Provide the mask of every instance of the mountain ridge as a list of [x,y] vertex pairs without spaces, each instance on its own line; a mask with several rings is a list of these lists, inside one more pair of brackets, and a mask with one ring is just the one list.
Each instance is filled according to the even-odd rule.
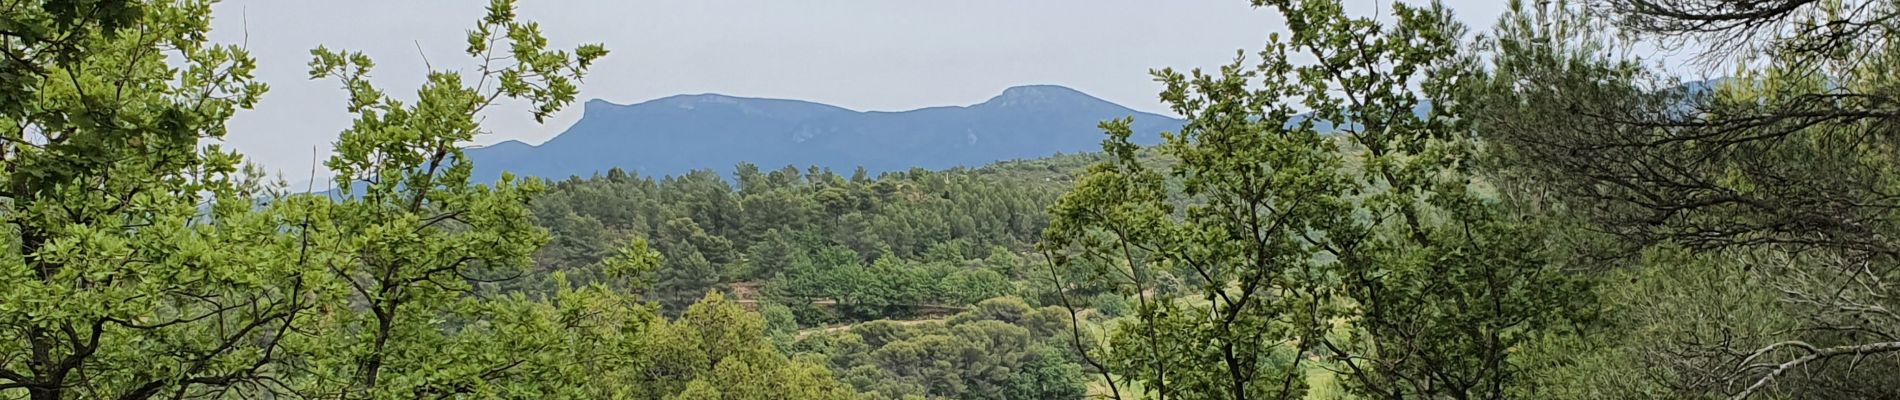
[[1160,131],[1178,129],[1183,120],[1134,110],[1067,87],[1056,85],[1025,85],[1009,87],[991,98],[976,104],[937,106],[898,111],[863,111],[804,100],[746,97],[713,93],[679,94],[625,105],[594,98],[583,103],[583,116],[562,133],[537,145],[515,140],[467,148],[466,155],[476,162],[475,179],[492,181],[503,171],[551,179],[598,174],[615,167],[653,176],[678,175],[697,169],[725,170],[743,161],[763,166],[815,166],[843,171],[862,167],[873,173],[916,168],[939,169],[962,166],[973,167],[994,162],[1097,150],[1104,136],[1097,124],[1108,119],[1134,117],[1137,143],[1158,143]]

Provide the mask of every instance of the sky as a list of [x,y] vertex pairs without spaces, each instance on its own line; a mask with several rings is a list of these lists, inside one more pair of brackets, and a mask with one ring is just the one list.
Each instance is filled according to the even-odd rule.
[[[1230,62],[1241,49],[1254,54],[1282,24],[1272,10],[1254,9],[1242,0],[981,0],[941,1],[837,0],[522,0],[519,5],[521,19],[539,22],[554,48],[569,48],[582,43],[603,43],[612,53],[591,68],[576,103],[597,98],[624,105],[679,94],[716,93],[735,96],[800,99],[860,110],[892,111],[979,103],[1014,85],[1061,84],[1138,110],[1168,114],[1157,98],[1160,88],[1148,74],[1149,69],[1211,67]],[[351,123],[338,82],[308,80],[309,50],[319,45],[364,52],[376,61],[372,82],[398,98],[411,98],[429,69],[472,69],[474,61],[462,53],[466,32],[484,12],[486,0],[327,0],[321,1],[227,0],[214,6],[213,42],[242,44],[258,60],[258,78],[271,86],[261,103],[232,120],[226,143],[293,182],[306,180],[328,154],[337,134]],[[524,104],[508,103],[485,112],[483,123],[490,132],[474,141],[482,145],[512,139],[537,144],[557,135],[581,116],[577,105],[536,124]],[[1491,25],[1504,8],[1505,0],[1446,0],[1475,32]],[[1346,0],[1350,10],[1360,13],[1386,9],[1391,0]]]

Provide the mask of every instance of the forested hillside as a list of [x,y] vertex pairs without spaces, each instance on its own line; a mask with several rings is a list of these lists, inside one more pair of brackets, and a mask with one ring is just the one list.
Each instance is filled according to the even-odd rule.
[[[1439,2],[1396,2],[1365,10],[1337,0],[1254,0],[1253,6],[1280,17],[1261,47],[1216,68],[1151,71],[1179,125],[1154,144],[1139,118],[1102,120],[1099,151],[952,168],[876,172],[750,163],[659,177],[620,169],[556,180],[481,171],[465,149],[500,103],[519,103],[538,121],[572,104],[606,47],[592,43],[558,48],[508,0],[494,0],[468,32],[464,60],[434,60],[414,96],[390,95],[370,54],[324,47],[309,50],[309,77],[340,87],[350,118],[323,165],[348,192],[293,192],[223,144],[231,117],[252,108],[269,90],[244,46],[210,42],[208,1],[0,0],[0,300],[0,399],[964,399],[1774,399],[1899,398],[1900,316],[1891,282],[1900,259],[1900,147],[1895,144],[1900,53],[1891,40],[1897,10],[1891,1],[1608,0],[1513,2],[1492,27],[1467,27]],[[1675,56],[1725,71],[1720,79],[1685,75]]]
[[[871,398],[1080,398],[1089,382],[1068,338],[1070,316],[1047,277],[1048,265],[1033,248],[1048,221],[1044,212],[1088,164],[1103,160],[1099,155],[1065,155],[1043,159],[1007,162],[971,169],[893,171],[873,178],[860,169],[848,177],[814,167],[762,171],[753,164],[739,164],[731,179],[707,170],[657,180],[616,170],[587,179],[573,178],[555,183],[534,204],[536,218],[555,238],[537,254],[538,277],[523,280],[537,290],[551,290],[546,278],[557,272],[571,280],[609,279],[605,270],[623,246],[636,241],[661,257],[639,292],[672,313],[681,311],[712,289],[742,297],[765,317],[767,330],[786,351],[823,357],[838,376]],[[1089,325],[1127,309],[1126,301],[1107,288],[1071,287],[1068,292],[1097,291]]]
[[[860,170],[847,176],[823,169],[786,167],[765,172],[753,164],[740,164],[730,177],[704,169],[677,177],[656,178],[633,175],[617,169],[589,179],[572,178],[550,184],[551,190],[534,203],[535,218],[557,238],[537,255],[538,265],[550,271],[586,270],[631,240],[644,239],[665,257],[653,294],[668,306],[683,306],[710,289],[733,283],[773,281],[776,285],[822,278],[816,274],[837,272],[830,263],[880,265],[923,274],[921,260],[961,265],[1029,250],[1048,221],[1043,211],[1072,181],[1074,175],[1094,156],[1062,156],[1054,158],[998,164],[981,168],[932,171],[917,169],[872,177]],[[852,305],[940,303],[952,299],[980,300],[989,296],[934,290],[915,294],[915,301],[849,299],[869,294],[835,284],[813,282],[811,297],[831,297]],[[988,275],[974,278],[970,285],[1007,284],[1013,281]],[[992,265],[993,269],[1009,271],[1014,265]],[[939,282],[946,276],[934,276],[920,281]]]

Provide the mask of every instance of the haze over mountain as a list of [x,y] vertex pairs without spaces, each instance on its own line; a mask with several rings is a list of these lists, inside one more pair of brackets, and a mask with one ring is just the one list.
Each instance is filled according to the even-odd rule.
[[766,168],[820,166],[846,173],[861,166],[874,173],[919,167],[931,169],[980,165],[998,161],[1098,150],[1104,135],[1097,124],[1114,118],[1133,117],[1136,143],[1151,144],[1159,142],[1159,132],[1178,129],[1183,120],[1137,111],[1060,85],[1015,86],[984,102],[967,106],[932,107],[899,112],[859,111],[807,101],[737,97],[715,94],[678,95],[625,106],[595,99],[585,103],[583,117],[563,133],[537,146],[513,140],[466,151],[476,163],[475,179],[492,181],[504,170],[520,175],[559,179],[574,175],[587,176],[617,167],[650,176],[677,175],[700,168],[725,172],[744,161]]

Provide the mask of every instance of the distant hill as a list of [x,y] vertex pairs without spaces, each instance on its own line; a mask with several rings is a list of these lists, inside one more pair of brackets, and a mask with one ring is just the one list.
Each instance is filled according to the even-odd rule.
[[790,165],[827,167],[845,173],[861,166],[874,173],[921,167],[931,169],[983,165],[998,161],[1045,157],[1052,154],[1097,151],[1104,135],[1097,125],[1104,120],[1133,116],[1136,143],[1157,144],[1160,132],[1178,129],[1184,121],[1160,115],[1139,112],[1063,86],[1040,85],[1012,87],[984,102],[967,106],[934,107],[898,112],[858,111],[807,101],[735,97],[715,94],[679,95],[623,106],[600,100],[587,101],[582,118],[562,134],[538,146],[512,141],[467,150],[467,155],[476,162],[475,179],[493,181],[503,170],[522,175],[557,179],[575,175],[588,176],[617,167],[649,176],[680,175],[695,169],[727,170],[743,161],[769,169]]

